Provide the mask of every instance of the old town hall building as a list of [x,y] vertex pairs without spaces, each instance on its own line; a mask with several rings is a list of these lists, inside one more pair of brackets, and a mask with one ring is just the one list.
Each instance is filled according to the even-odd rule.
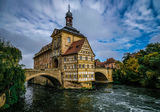
[[54,30],[51,36],[52,40],[52,42],[42,48],[39,52],[35,54],[34,61],[34,69],[59,69],[61,72],[63,78],[64,84],[64,86],[68,84],[73,83],[77,85],[77,86],[86,87],[92,87],[92,81],[96,80],[95,79],[95,77],[94,68],[95,68],[94,61],[95,54],[94,54],[90,45],[86,37],[82,34],[77,29],[73,27],[72,20],[73,22],[72,12],[71,14],[70,9],[69,7],[65,17],[66,21],[66,26],[61,29],[54,29]]

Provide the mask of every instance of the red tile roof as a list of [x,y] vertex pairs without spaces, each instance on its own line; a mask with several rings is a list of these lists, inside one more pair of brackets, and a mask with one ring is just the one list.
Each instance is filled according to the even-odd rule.
[[117,61],[113,58],[108,58],[106,61],[102,62],[95,61],[96,66],[103,67],[104,67],[109,64],[114,63]]
[[106,60],[106,64],[115,63],[117,61],[113,58],[109,58]]
[[80,51],[83,44],[85,40],[86,39],[81,39],[83,40],[79,40],[72,43],[71,45],[63,55],[67,55],[74,54],[78,53]]
[[97,62],[96,60],[95,64],[96,62],[96,66],[105,67],[105,62]]

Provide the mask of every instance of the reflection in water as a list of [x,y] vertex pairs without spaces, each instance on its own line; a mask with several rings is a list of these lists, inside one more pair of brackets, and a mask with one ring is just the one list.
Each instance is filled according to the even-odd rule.
[[47,88],[40,86],[35,85],[31,85],[27,86],[27,89],[25,95],[21,98],[19,103],[18,104],[11,107],[8,111],[13,112],[93,112],[114,111],[120,111],[124,112],[133,111],[137,112],[138,111],[160,111],[160,91],[157,90],[140,88],[121,85],[113,85],[109,84],[105,85],[101,85],[97,85],[96,89],[94,90],[56,90],[51,88]]

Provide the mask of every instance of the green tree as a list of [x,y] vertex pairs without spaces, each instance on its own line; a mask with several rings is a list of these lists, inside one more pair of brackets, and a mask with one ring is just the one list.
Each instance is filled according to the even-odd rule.
[[145,50],[140,50],[139,52],[130,54],[131,53],[128,53],[124,54],[123,61],[123,62],[116,63],[120,66],[120,69],[115,70],[113,73],[113,77],[114,81],[118,81],[122,83],[129,84],[140,85],[145,87],[160,88],[160,43],[154,43],[147,45],[147,46]]
[[150,43],[152,44],[148,44],[145,50],[146,53],[148,54],[153,52],[157,52],[160,53],[160,43]]
[[0,40],[0,93],[6,93],[6,96],[7,100],[5,105],[4,108],[7,108],[8,106],[17,102],[19,97],[23,92],[24,94],[25,89],[24,85],[25,79],[24,70],[22,69],[22,65],[19,64],[19,62],[22,58],[22,55],[20,50],[14,47],[7,42]]
[[146,86],[160,88],[160,80],[159,82],[160,74],[160,53],[156,52],[151,52],[153,53],[149,53],[149,54],[139,58],[140,68],[139,66],[139,71],[143,76],[143,80],[141,82],[142,86]]
[[122,59],[123,59],[123,63],[124,63],[129,59],[131,54],[129,53],[125,53]]
[[138,70],[139,66],[138,59],[134,57],[131,57],[126,61],[125,66],[126,69],[125,69],[127,76],[127,82],[129,82],[133,83],[134,82],[138,82],[140,80],[139,71]]

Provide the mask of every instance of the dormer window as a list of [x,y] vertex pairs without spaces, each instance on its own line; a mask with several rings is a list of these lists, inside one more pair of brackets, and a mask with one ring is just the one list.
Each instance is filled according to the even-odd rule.
[[71,38],[69,36],[67,39],[68,43],[72,42],[71,41]]
[[69,50],[73,48],[74,47],[69,47]]
[[75,47],[78,48],[80,46],[78,45]]

